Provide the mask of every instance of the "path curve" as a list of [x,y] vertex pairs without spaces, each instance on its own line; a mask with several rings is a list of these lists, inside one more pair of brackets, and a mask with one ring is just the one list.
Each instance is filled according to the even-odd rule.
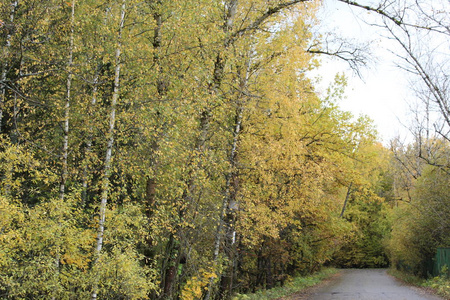
[[304,299],[315,300],[382,300],[386,299],[393,300],[440,300],[444,299],[427,293],[421,289],[412,287],[402,283],[388,274],[386,269],[347,269],[341,271],[341,274],[325,284],[313,289],[306,295],[299,294],[289,299],[296,300]]

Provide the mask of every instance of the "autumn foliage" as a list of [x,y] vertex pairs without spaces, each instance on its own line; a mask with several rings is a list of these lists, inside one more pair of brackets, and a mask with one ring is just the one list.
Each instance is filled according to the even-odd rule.
[[[0,299],[225,299],[237,292],[247,292],[283,284],[297,274],[311,273],[334,261],[343,266],[385,266],[388,260],[382,244],[390,226],[387,209],[396,205],[386,202],[394,188],[388,184],[389,153],[377,142],[376,133],[367,117],[356,118],[339,109],[337,103],[345,87],[345,78],[339,75],[328,91],[318,91],[307,73],[318,65],[317,57],[306,51],[313,42],[312,28],[318,3],[311,1],[165,1],[103,1],[75,0],[71,2],[22,0],[0,3],[0,72]],[[391,243],[389,255],[396,261],[404,260],[400,246]],[[428,178],[437,182],[436,188],[445,189],[445,183],[435,171],[426,169]],[[401,222],[395,225],[392,235],[410,242]],[[415,192],[420,199],[428,197],[424,180],[419,180]]]

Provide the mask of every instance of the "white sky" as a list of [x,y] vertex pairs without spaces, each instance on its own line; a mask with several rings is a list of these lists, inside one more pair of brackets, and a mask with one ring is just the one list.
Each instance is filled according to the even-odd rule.
[[369,19],[373,16],[360,9],[352,8],[335,0],[325,0],[319,16],[323,33],[332,30],[341,36],[353,38],[363,42],[371,40],[375,41],[372,50],[378,60],[367,69],[362,70],[363,80],[352,73],[347,63],[335,59],[323,58],[321,67],[318,72],[323,79],[323,84],[322,88],[326,88],[333,79],[337,72],[345,72],[348,79],[348,85],[346,94],[347,98],[339,103],[343,110],[352,112],[356,117],[362,114],[367,115],[373,120],[378,130],[380,137],[386,146],[392,138],[400,135],[403,139],[407,137],[408,131],[405,126],[408,122],[409,110],[407,100],[412,95],[408,91],[408,83],[404,72],[396,67],[392,55],[386,48],[394,48],[396,44],[380,38],[378,29],[364,23],[360,18]]

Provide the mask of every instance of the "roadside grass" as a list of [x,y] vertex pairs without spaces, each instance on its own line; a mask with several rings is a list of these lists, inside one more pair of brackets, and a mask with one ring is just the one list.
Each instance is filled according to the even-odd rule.
[[446,276],[439,276],[428,279],[422,279],[416,276],[403,272],[390,268],[388,272],[391,275],[409,284],[420,287],[424,287],[430,289],[438,295],[442,296],[445,299],[450,299],[450,278]]
[[429,279],[424,282],[423,286],[435,290],[438,295],[442,296],[446,299],[450,299],[450,279],[443,276],[438,276],[433,278]]
[[406,272],[403,272],[396,269],[390,268],[387,273],[401,280],[402,281],[411,285],[418,286],[422,286],[422,285],[425,281],[425,280]]
[[251,294],[235,294],[232,298],[232,300],[270,300],[288,296],[298,292],[304,289],[315,285],[326,279],[332,275],[337,273],[339,270],[332,268],[326,268],[312,275],[303,277],[296,277],[282,287],[277,287],[267,290],[261,290]]

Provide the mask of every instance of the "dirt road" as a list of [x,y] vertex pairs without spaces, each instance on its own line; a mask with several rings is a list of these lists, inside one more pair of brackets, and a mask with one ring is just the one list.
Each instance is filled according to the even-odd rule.
[[294,295],[288,298],[292,300],[308,299],[311,300],[376,300],[388,299],[397,300],[441,300],[441,298],[431,295],[420,289],[408,286],[395,279],[387,274],[385,269],[368,269],[362,270],[354,269],[342,270],[340,275],[336,276],[328,282],[318,287],[311,290],[307,293]]

